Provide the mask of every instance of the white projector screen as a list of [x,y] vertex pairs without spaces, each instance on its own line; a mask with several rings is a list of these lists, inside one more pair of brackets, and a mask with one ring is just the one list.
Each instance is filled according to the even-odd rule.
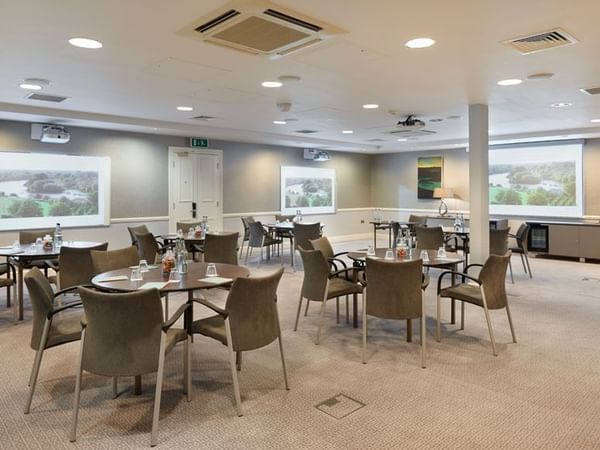
[[583,217],[583,181],[582,158],[582,143],[570,143],[568,144],[542,145],[537,146],[491,149],[489,153],[489,184],[490,214],[505,215],[563,217]]
[[72,156],[66,155],[0,152],[0,230],[19,230],[54,227],[57,222],[66,227],[108,225],[110,218],[110,158],[105,157]]

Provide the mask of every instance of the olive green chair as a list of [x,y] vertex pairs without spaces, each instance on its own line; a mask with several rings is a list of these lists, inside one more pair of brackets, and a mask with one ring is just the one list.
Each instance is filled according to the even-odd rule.
[[235,232],[236,233],[218,234],[212,234],[208,233],[205,238],[204,245],[204,251],[203,258],[204,262],[221,263],[225,264],[238,265],[238,258],[237,249],[239,233]]
[[6,306],[8,309],[11,305],[11,287],[15,284],[16,276],[16,270],[9,262],[0,264],[0,275],[7,275],[0,278],[0,288],[6,287]]
[[224,310],[204,299],[195,298],[193,301],[201,304],[215,312],[214,316],[194,321],[191,326],[191,333],[200,334],[218,341],[227,346],[232,375],[237,412],[239,416],[243,416],[237,371],[241,369],[241,356],[243,352],[265,347],[277,339],[279,344],[285,386],[289,391],[277,304],[277,289],[284,270],[280,268],[269,275],[261,277],[239,278],[234,281],[228,296]]
[[[497,255],[502,256],[509,250],[508,243],[510,228],[503,229],[490,229],[489,246],[489,253],[492,255]],[[511,283],[514,284],[514,280],[512,266],[510,259],[509,261],[508,267],[510,273]]]
[[53,292],[50,282],[38,268],[34,266],[24,277],[25,284],[28,290],[33,312],[32,331],[30,346],[36,353],[29,380],[29,392],[24,410],[25,415],[29,413],[36,386],[43,355],[46,349],[79,340],[81,335],[81,313],[60,314],[73,307],[81,306],[81,302],[75,302],[59,307],[55,303],[55,297],[77,288],[76,285],[63,291]]
[[55,269],[57,273],[56,277],[49,277],[50,281],[55,283],[60,290],[64,290],[71,287],[90,284],[91,280],[96,273],[93,266],[91,255],[91,251],[96,250],[105,251],[109,244],[105,242],[94,247],[82,248],[63,246],[61,247],[58,260],[58,265]]
[[526,223],[522,223],[517,230],[516,234],[509,234],[509,238],[513,238],[515,241],[515,245],[510,247],[510,250],[515,254],[519,254],[525,273],[529,275],[530,278],[532,278],[532,274],[529,262],[528,256],[527,243],[529,232],[530,226]]
[[294,243],[292,255],[292,268],[295,264],[295,251],[301,249],[311,249],[310,241],[318,239],[321,235],[321,224],[317,222],[309,224],[298,223],[294,223],[293,228]]
[[146,225],[138,225],[140,226],[127,227],[131,240],[132,245],[136,245],[137,237],[136,239],[136,234],[143,234],[150,233],[150,231],[147,227]]
[[241,217],[244,232],[241,243],[240,247],[240,251],[239,258],[241,259],[243,255],[243,251],[245,243],[249,241],[250,237],[250,231],[249,224],[255,222],[255,221],[254,217],[250,216],[246,216],[248,217]]
[[[493,355],[497,356],[495,341],[489,311],[505,308],[506,309],[513,342],[517,342],[505,287],[505,281],[507,268],[511,255],[510,251],[503,255],[490,255],[485,264],[471,264],[466,267],[464,273],[449,271],[442,272],[438,278],[437,297],[437,321],[436,332],[437,342],[441,340],[440,312],[441,306],[441,298],[449,298],[472,304],[484,310],[491,342]],[[445,277],[453,274],[461,278],[463,282],[442,288],[442,282]],[[468,270],[473,267],[481,267],[478,277],[469,275]],[[464,329],[464,307],[461,316],[461,324]]]
[[[19,242],[22,247],[36,242],[37,237],[42,238],[46,235],[53,236],[55,229],[51,228],[44,229],[19,231]],[[24,266],[24,269],[29,269],[33,267],[38,267],[44,271],[45,276],[48,276],[48,269],[52,267],[55,271],[58,264],[58,258],[54,258],[49,260],[34,260]]]
[[248,258],[251,254],[253,248],[260,248],[260,258],[258,264],[259,267],[264,258],[264,248],[267,247],[279,246],[282,242],[282,240],[277,238],[273,238],[264,228],[260,221],[257,221],[248,223],[249,229],[249,241],[246,249],[245,264],[248,264]]
[[366,265],[366,273],[368,284],[363,295],[363,348],[362,355],[363,363],[366,365],[368,321],[368,316],[373,316],[383,319],[407,320],[407,327],[411,325],[412,319],[420,319],[421,367],[425,368],[426,330],[426,320],[424,296],[424,291],[422,287],[422,260],[406,261],[386,261],[367,258]]
[[190,229],[195,229],[196,226],[199,226],[203,223],[200,221],[184,221],[180,222],[176,222],[176,229],[178,230],[182,230],[184,237],[187,236],[188,233]]
[[329,264],[321,251],[317,250],[306,250],[299,248],[304,268],[304,277],[300,294],[294,330],[297,331],[303,300],[321,302],[320,318],[315,343],[317,346],[320,341],[321,330],[323,325],[327,300],[336,298],[336,304],[337,320],[339,324],[339,297],[348,295],[352,295],[355,302],[357,299],[357,295],[362,293],[363,289],[361,283],[349,281],[339,276],[348,273],[356,269],[352,268],[346,269],[331,273]]
[[138,252],[136,246],[131,246],[125,248],[109,251],[93,250],[90,252],[94,274],[95,275],[105,272],[137,265],[139,261]]
[[151,446],[157,445],[159,416],[165,360],[166,356],[178,342],[184,341],[184,392],[189,402],[191,393],[191,355],[190,338],[185,330],[172,327],[175,323],[189,307],[187,303],[182,305],[168,321],[163,322],[161,299],[158,290],[154,289],[122,293],[105,293],[86,288],[79,288],[85,314],[82,320],[81,345],[78,361],[70,441],[75,443],[83,371],[112,378],[157,373],[152,423]]
[[138,250],[139,260],[146,260],[149,264],[153,264],[157,262],[159,257],[166,252],[166,248],[160,246],[154,235],[151,233],[140,233],[134,232],[135,240],[135,244]]

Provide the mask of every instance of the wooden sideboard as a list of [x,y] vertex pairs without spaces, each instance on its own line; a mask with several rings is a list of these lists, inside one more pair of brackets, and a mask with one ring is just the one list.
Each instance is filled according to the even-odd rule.
[[528,250],[549,255],[578,258],[581,260],[590,259],[600,259],[600,223],[594,222],[559,222],[527,221],[530,226],[528,241]]

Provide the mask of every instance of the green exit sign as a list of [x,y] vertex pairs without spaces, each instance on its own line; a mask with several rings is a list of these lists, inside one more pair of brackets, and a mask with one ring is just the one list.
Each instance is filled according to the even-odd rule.
[[192,137],[191,139],[190,137],[190,145],[191,147],[200,148],[208,148],[208,144],[209,142],[207,138],[196,138]]

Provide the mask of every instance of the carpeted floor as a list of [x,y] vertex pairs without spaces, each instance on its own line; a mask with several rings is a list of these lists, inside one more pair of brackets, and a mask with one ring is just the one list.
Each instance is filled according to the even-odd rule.
[[[361,332],[342,321],[335,324],[335,302],[329,302],[322,344],[314,346],[318,311],[317,303],[301,321],[298,332],[292,331],[303,272],[286,269],[279,290],[279,308],[291,390],[285,391],[277,344],[245,354],[240,381],[245,416],[236,417],[226,347],[198,336],[193,345],[193,400],[187,404],[181,390],[182,345],[167,358],[159,431],[160,448],[254,449],[265,448],[507,448],[600,448],[600,265],[536,259],[531,262],[535,277],[529,280],[514,257],[515,285],[507,284],[519,343],[512,344],[505,312],[491,312],[500,355],[493,358],[483,310],[466,305],[466,330],[449,324],[449,306],[445,304],[442,343],[434,342],[435,299],[433,282],[427,292],[428,325],[426,370],[419,367],[418,325],[413,343],[405,342],[405,323],[369,319],[369,364],[361,364]],[[25,321],[14,326],[10,310],[0,310],[0,448],[148,448],[155,376],[145,376],[143,395],[133,396],[131,379],[120,379],[120,397],[112,400],[110,379],[85,373],[77,444],[68,443],[78,343],[71,344],[46,352],[30,415],[22,414],[34,352],[28,347],[31,331],[31,310],[27,302]],[[339,421],[316,409],[315,405],[341,392],[367,405]],[[279,265],[278,259],[257,269],[255,261],[251,266],[253,273],[264,273]],[[336,250],[356,248],[366,244],[359,241],[336,245]]]

